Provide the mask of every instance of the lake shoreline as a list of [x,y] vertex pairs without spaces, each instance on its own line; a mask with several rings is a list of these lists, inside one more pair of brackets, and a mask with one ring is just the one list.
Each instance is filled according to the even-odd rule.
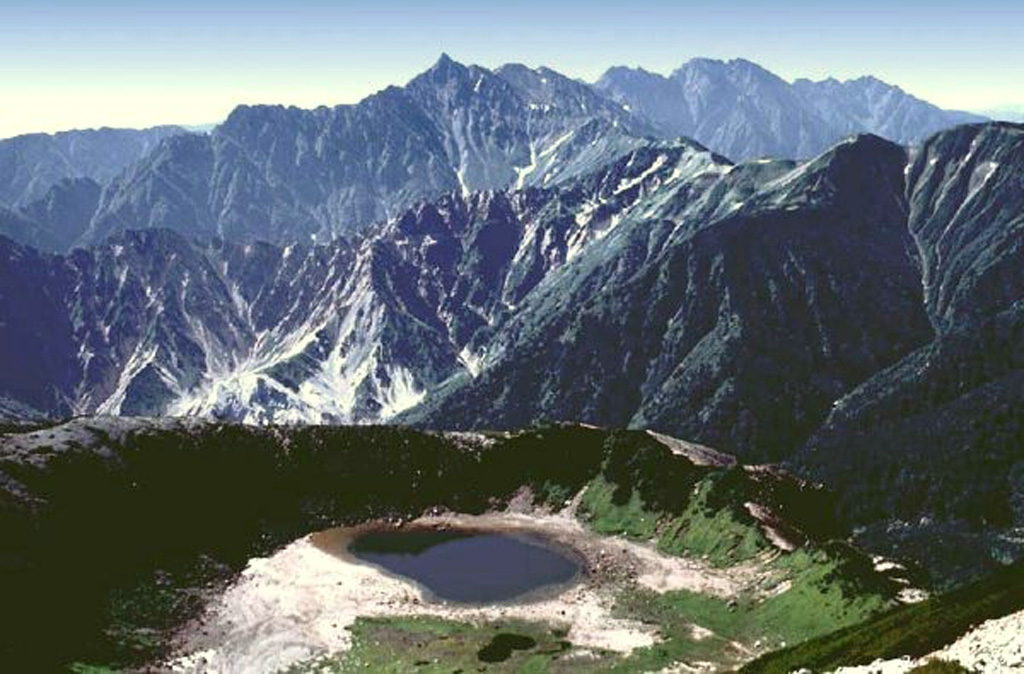
[[180,632],[179,644],[167,666],[174,671],[205,672],[275,671],[322,656],[342,652],[351,647],[350,627],[358,618],[426,616],[471,623],[516,620],[547,624],[564,630],[572,643],[595,652],[627,652],[658,642],[656,627],[615,614],[615,595],[633,586],[660,592],[683,589],[723,597],[734,597],[755,575],[754,567],[723,570],[701,561],[664,555],[651,545],[616,536],[602,536],[586,528],[575,516],[576,498],[557,513],[511,504],[508,510],[477,515],[439,512],[401,523],[401,527],[503,532],[511,535],[535,533],[580,555],[584,562],[578,583],[536,600],[478,605],[469,605],[434,600],[416,583],[340,553],[353,533],[399,525],[378,519],[355,527],[336,527],[304,536],[270,556],[251,560],[242,574],[208,605],[202,616]]

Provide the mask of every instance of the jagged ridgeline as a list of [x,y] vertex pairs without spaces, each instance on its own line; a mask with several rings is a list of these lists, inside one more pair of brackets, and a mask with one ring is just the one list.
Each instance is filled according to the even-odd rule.
[[[594,532],[653,541],[662,554],[691,556],[723,570],[739,566],[762,575],[765,586],[732,602],[688,592],[622,594],[619,611],[663,624],[663,642],[627,656],[606,653],[608,667],[658,668],[701,648],[722,663],[737,663],[774,644],[790,643],[853,623],[892,603],[898,584],[874,570],[870,558],[837,541],[844,533],[830,517],[829,496],[821,489],[774,469],[744,467],[712,450],[641,432],[552,427],[509,435],[430,434],[387,427],[255,427],[196,421],[95,419],[9,434],[0,438],[0,518],[5,611],[17,617],[2,634],[4,663],[28,663],[35,671],[76,661],[124,666],[145,663],[167,654],[173,630],[196,613],[217,584],[240,570],[251,557],[266,554],[311,530],[387,517],[408,518],[436,508],[466,513],[493,511],[526,494],[534,507],[558,509],[579,493],[578,518]],[[690,623],[697,616],[712,618],[722,636],[693,645]]]
[[65,251],[73,246],[94,243],[126,229],[168,226],[186,234],[289,243],[349,233],[396,214],[419,200],[435,198],[444,192],[555,185],[590,171],[653,137],[671,140],[685,135],[736,161],[765,156],[800,158],[815,156],[850,133],[871,132],[901,143],[915,143],[944,128],[982,118],[943,110],[875,79],[788,83],[751,62],[695,59],[667,78],[636,70],[614,68],[592,86],[548,69],[508,65],[493,70],[460,64],[444,56],[431,68],[402,87],[390,87],[356,104],[310,110],[277,106],[241,106],[208,134],[185,134],[182,128],[164,127],[143,131],[100,129],[47,136],[38,134],[0,141],[0,233],[45,250]]
[[701,58],[688,61],[667,77],[637,68],[613,67],[597,81],[596,87],[654,125],[663,135],[691,137],[737,161],[767,156],[801,158],[817,155],[842,137],[867,131],[901,144],[915,144],[937,132],[957,124],[985,121],[977,115],[940,109],[874,77],[867,76],[841,82],[832,78],[821,81],[802,79],[789,83],[753,62],[738,58],[727,62]]

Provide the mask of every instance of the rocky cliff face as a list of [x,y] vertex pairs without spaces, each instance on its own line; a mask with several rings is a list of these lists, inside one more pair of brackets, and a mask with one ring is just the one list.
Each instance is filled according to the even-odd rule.
[[[886,373],[945,334],[970,344],[962,330],[992,324],[994,344],[1010,345],[1014,302],[1019,301],[1019,126],[991,125],[950,130],[911,152],[873,136],[854,137],[807,163],[756,161],[736,166],[692,143],[650,143],[591,173],[550,187],[449,195],[415,206],[364,235],[323,246],[195,242],[164,230],[124,234],[103,245],[55,258],[5,243],[9,287],[43,287],[47,301],[27,303],[13,291],[3,297],[10,353],[27,353],[54,373],[40,379],[14,369],[4,373],[4,393],[35,408],[60,415],[75,412],[200,414],[254,421],[369,421],[395,419],[460,428],[526,425],[543,418],[659,428],[751,456],[779,459],[797,450],[827,418],[837,420],[866,404],[855,390],[877,376],[909,381],[918,375]],[[995,351],[985,373],[1018,369]]]
[[[631,153],[564,188],[448,195],[437,202],[421,204],[362,237],[321,246],[193,242],[170,230],[154,229],[127,233],[67,256],[45,256],[5,241],[9,288],[44,284],[49,302],[39,312],[16,293],[2,296],[6,317],[19,328],[6,333],[10,353],[54,354],[60,377],[33,378],[23,371],[9,371],[5,390],[15,391],[30,405],[62,414],[85,412],[132,414],[191,413],[257,421],[365,421],[388,419],[421,401],[427,392],[459,372],[477,373],[491,336],[541,282],[613,230],[625,214],[644,207],[663,182],[684,184],[729,165],[693,143],[654,145]],[[43,337],[58,306],[64,307],[59,333],[70,341],[60,346]]]
[[[659,428],[757,456],[778,458],[798,446],[843,392],[926,341],[932,333],[924,307],[913,242],[907,227],[903,190],[904,150],[877,138],[861,137],[840,145],[814,161],[795,168],[743,164],[718,176],[693,199],[692,184],[670,198],[672,217],[658,218],[649,212],[619,227],[579,262],[539,288],[495,338],[495,356],[479,378],[432,400],[415,413],[450,423],[520,425],[539,417]],[[747,171],[766,172],[751,193]],[[525,366],[529,362],[545,362],[543,370]]]

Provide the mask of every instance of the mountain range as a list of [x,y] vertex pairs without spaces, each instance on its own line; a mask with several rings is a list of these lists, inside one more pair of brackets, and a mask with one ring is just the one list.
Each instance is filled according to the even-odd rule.
[[668,77],[624,68],[611,68],[594,86],[571,79],[548,68],[463,66],[444,54],[435,65],[402,87],[390,87],[356,104],[310,110],[277,106],[240,106],[208,133],[191,134],[173,126],[141,132],[107,130],[21,137],[0,142],[0,234],[54,253],[96,243],[127,229],[166,227],[193,236],[279,243],[328,241],[390,218],[414,204],[449,192],[551,186],[590,172],[652,139],[690,138],[735,161],[764,156],[792,159],[813,157],[852,133],[873,133],[906,145],[916,143],[940,129],[983,118],[941,110],[876,79],[789,83],[748,61],[693,60]]
[[[874,136],[855,136],[809,162],[755,161],[735,165],[696,144],[679,141],[632,150],[606,167],[558,187],[472,193],[420,204],[362,235],[324,245],[204,242],[164,229],[132,231],[66,255],[43,254],[5,239],[0,247],[0,351],[17,355],[0,375],[7,398],[50,415],[84,414],[201,415],[254,422],[396,422],[448,428],[504,428],[561,419],[659,429],[734,452],[748,460],[796,460],[813,473],[862,484],[865,462],[871,460],[880,499],[851,499],[850,513],[860,519],[940,509],[952,517],[966,514],[1003,527],[1020,519],[1016,444],[1024,427],[1020,414],[1022,318],[1024,128],[990,123],[944,131],[913,152]],[[907,473],[908,460],[970,465],[970,471],[946,473],[956,496],[930,472]]]
[[994,120],[1017,122],[1024,122],[1024,106],[1007,105],[988,109],[982,113]]

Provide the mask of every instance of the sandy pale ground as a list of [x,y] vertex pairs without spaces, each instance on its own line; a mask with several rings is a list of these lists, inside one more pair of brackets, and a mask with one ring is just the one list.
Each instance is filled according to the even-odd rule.
[[1024,672],[1024,611],[1000,618],[987,621],[964,635],[952,644],[919,660],[908,658],[880,661],[865,666],[836,669],[836,674],[903,674],[933,658],[958,662],[969,670],[989,674],[1007,674]]
[[571,507],[558,514],[497,513],[479,516],[449,515],[421,518],[410,525],[539,532],[579,554],[586,570],[578,582],[528,602],[485,606],[468,606],[437,601],[426,595],[418,585],[344,555],[343,538],[353,530],[331,530],[301,538],[268,558],[253,559],[239,577],[182,636],[181,655],[169,664],[174,671],[235,673],[274,672],[301,661],[344,650],[350,646],[349,626],[359,617],[423,615],[472,622],[512,619],[538,621],[569,628],[568,639],[578,646],[626,652],[655,642],[654,627],[612,615],[613,593],[625,583],[636,583],[660,592],[685,589],[728,598],[756,578],[756,565],[730,570],[715,569],[700,562],[662,555],[651,547],[615,537],[601,537],[587,530],[573,516]]

